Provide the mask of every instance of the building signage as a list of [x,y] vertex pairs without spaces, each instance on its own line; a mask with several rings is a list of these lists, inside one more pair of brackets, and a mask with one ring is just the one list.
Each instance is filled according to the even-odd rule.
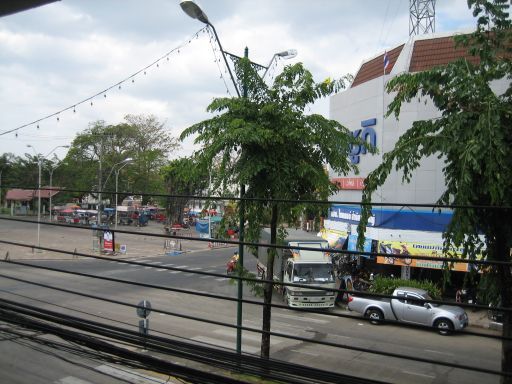
[[[341,220],[348,221],[358,224],[361,218],[360,209],[356,209],[347,207],[337,206],[331,206],[329,214],[329,219],[336,220]],[[368,226],[374,226],[375,222],[375,217],[371,216],[368,220]]]
[[331,182],[337,185],[340,190],[363,190],[364,188],[364,182],[365,178],[359,177],[343,177],[341,178],[333,178],[332,177]]
[[[370,144],[371,146],[376,147],[377,138],[375,130],[371,127],[376,125],[376,118],[372,118],[367,120],[361,121],[361,125],[362,129],[359,129],[352,132],[353,136],[357,138],[361,138],[362,140]],[[359,164],[360,160],[360,156],[367,153],[365,146],[360,145],[350,145],[350,159],[353,164]]]
[[[407,255],[434,257],[453,257],[442,253],[443,246],[434,244],[396,241],[383,241],[381,240],[378,247],[379,253],[384,253],[388,256],[377,256],[377,263],[390,265],[434,269],[443,269],[446,262],[434,260],[427,260],[408,258]],[[453,263],[453,265],[449,265],[450,269],[456,271],[467,272],[469,263]],[[456,249],[455,253],[457,257],[461,257],[463,249]]]

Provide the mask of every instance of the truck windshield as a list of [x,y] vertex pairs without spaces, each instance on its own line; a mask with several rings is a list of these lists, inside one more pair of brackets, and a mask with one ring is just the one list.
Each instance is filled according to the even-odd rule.
[[331,264],[297,264],[294,266],[293,281],[296,282],[314,282],[329,283],[334,282],[333,270]]

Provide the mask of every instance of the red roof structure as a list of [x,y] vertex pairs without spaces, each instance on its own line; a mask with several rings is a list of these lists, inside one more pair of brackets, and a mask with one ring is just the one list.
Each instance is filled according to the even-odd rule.
[[[11,189],[7,191],[6,200],[19,201],[30,201],[34,199],[34,198],[38,198],[38,190],[26,189]],[[47,189],[41,188],[41,199],[47,199],[54,196],[60,192],[58,187],[52,187],[52,189]]]
[[5,198],[6,200],[21,201],[31,201],[34,197],[34,191],[32,190],[18,189],[12,189],[8,190]]
[[[462,46],[456,47],[454,35],[443,37],[422,38],[414,41],[407,68],[409,72],[419,72],[431,69],[438,66],[443,66],[461,58],[466,58],[470,63],[477,64],[480,58],[470,55],[467,48]],[[350,88],[352,88],[371,80],[383,76],[384,72],[384,53],[362,64]],[[387,52],[389,64],[386,70],[386,74],[390,73],[395,65],[398,58],[404,48],[403,44]]]
[[[383,75],[384,71],[384,53],[371,60],[367,62],[363,63],[352,83],[351,88],[368,81],[379,77]],[[386,74],[389,74],[393,68],[405,44],[403,44],[386,53],[388,54],[389,64],[386,70]]]

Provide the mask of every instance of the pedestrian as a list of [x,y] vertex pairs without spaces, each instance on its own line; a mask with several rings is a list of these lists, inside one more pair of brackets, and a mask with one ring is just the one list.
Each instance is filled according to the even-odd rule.
[[459,287],[456,292],[455,297],[457,303],[462,303],[462,289]]

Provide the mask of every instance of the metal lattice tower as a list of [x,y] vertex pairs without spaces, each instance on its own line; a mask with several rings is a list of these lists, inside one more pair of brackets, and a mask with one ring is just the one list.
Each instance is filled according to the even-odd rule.
[[410,0],[410,15],[409,32],[409,36],[422,34],[435,33],[435,6],[436,0]]

